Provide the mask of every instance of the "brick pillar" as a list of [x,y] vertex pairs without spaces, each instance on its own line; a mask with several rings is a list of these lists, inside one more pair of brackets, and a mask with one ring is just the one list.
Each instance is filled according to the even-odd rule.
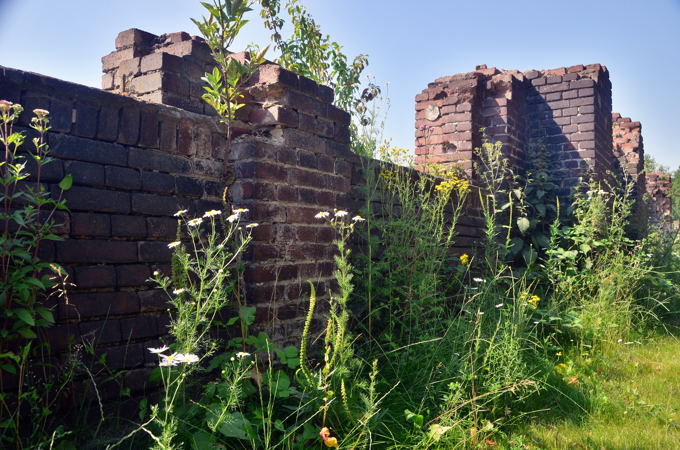
[[118,34],[115,42],[116,50],[102,58],[102,89],[150,102],[174,106],[196,113],[212,114],[212,109],[201,100],[203,92],[201,77],[214,66],[209,48],[202,38],[182,32],[170,33],[159,36],[137,29],[129,29]]
[[629,177],[630,182],[634,183],[634,190],[633,194],[636,204],[634,208],[633,226],[636,230],[643,231],[646,225],[647,215],[644,207],[643,196],[646,191],[644,171],[644,148],[640,122],[634,122],[629,118],[623,117],[618,113],[612,113],[612,142],[613,152],[615,160],[618,164],[621,174]]
[[249,218],[261,224],[254,231],[254,239],[247,252],[245,278],[248,302],[257,305],[257,320],[279,342],[296,341],[308,304],[309,281],[314,282],[319,296],[324,297],[334,278],[335,231],[323,221],[314,217],[319,211],[347,207],[351,184],[352,162],[358,157],[349,151],[349,114],[332,105],[333,90],[273,64],[264,64],[251,82],[248,94],[252,101],[247,108],[253,132],[235,139],[229,157],[234,166],[235,180],[229,191],[234,204],[251,209]]
[[594,175],[596,179],[605,179],[612,168],[611,115],[611,85],[606,67],[596,64],[586,66],[580,65],[564,68],[541,71],[532,70],[524,73],[530,81],[528,97],[528,133],[534,144],[542,146],[552,155],[555,176],[566,194],[577,184],[579,177],[590,174]]
[[669,174],[661,172],[646,173],[646,191],[649,197],[649,221],[668,229],[672,223],[672,215],[671,182],[671,178]]
[[503,149],[514,171],[521,173],[525,167],[526,150],[532,145],[539,146],[551,155],[553,172],[565,195],[571,190],[581,176],[591,173],[598,179],[605,179],[613,166],[611,127],[611,86],[606,67],[595,64],[540,71],[533,70],[523,73],[513,70],[502,70],[480,66],[473,72],[437,79],[416,97],[416,160],[420,165],[427,162],[461,167],[471,174],[475,148],[485,139],[504,142]]

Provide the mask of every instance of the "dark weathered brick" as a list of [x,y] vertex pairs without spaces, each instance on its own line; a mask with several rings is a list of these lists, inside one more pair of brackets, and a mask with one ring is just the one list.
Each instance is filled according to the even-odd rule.
[[138,242],[139,248],[139,261],[144,262],[169,262],[172,252],[167,246],[167,242],[149,241]]
[[175,192],[175,178],[169,174],[154,172],[144,171],[141,178],[143,190],[149,192],[165,193],[169,194]]
[[170,240],[174,241],[177,234],[178,223],[177,219],[170,217],[150,217],[145,220],[147,221],[148,237],[153,238]]
[[67,319],[97,317],[103,317],[126,314],[137,314],[140,310],[140,304],[136,293],[127,291],[119,291],[115,292],[70,293],[68,304],[61,304],[59,307],[59,314],[61,319]]
[[97,126],[97,138],[106,141],[115,141],[118,137],[118,131],[120,111],[120,107],[116,106],[102,106],[100,110],[99,110]]
[[105,185],[106,183],[105,179],[104,166],[100,164],[78,161],[64,161],[64,170],[71,175],[75,184],[86,185]]
[[122,336],[124,340],[133,340],[152,337],[159,336],[158,320],[156,316],[147,314],[143,314],[133,318],[123,319],[120,321]]
[[70,209],[75,211],[80,210],[84,210],[100,212],[126,213],[130,212],[130,194],[128,193],[117,191],[76,186],[65,192],[64,196]]
[[101,240],[67,239],[67,240],[55,243],[57,257],[60,263],[127,263],[137,262],[137,244],[134,242]]
[[111,215],[111,232],[114,237],[146,237],[147,233],[146,226],[146,220],[143,216],[119,215]]
[[70,159],[123,166],[127,165],[128,159],[128,154],[127,149],[120,145],[66,135],[54,134],[50,133],[49,138],[49,142],[52,156],[60,157],[66,159]]
[[106,185],[109,187],[134,190],[140,189],[142,185],[140,172],[138,170],[114,166],[106,166],[105,169]]
[[98,321],[80,323],[79,330],[83,340],[93,345],[102,345],[116,342],[120,342],[122,338],[119,321],[117,320],[110,319]]
[[118,140],[121,144],[134,145],[138,143],[140,132],[140,110],[135,107],[128,106],[123,108],[120,117]]
[[71,213],[71,231],[72,235],[76,236],[107,237],[111,235],[111,222],[109,214],[80,213]]
[[176,187],[176,192],[181,195],[199,197],[203,195],[204,191],[203,185],[202,181],[191,177],[178,176],[175,181]]
[[119,265],[115,267],[116,278],[118,287],[145,286],[151,283],[147,280],[151,275],[151,271],[148,265],[144,264],[129,264],[125,265]]
[[187,200],[172,196],[166,196],[153,194],[135,193],[132,196],[132,211],[136,213],[163,216],[172,216],[177,210],[184,209],[187,205]]
[[92,266],[81,266],[75,268],[75,283],[77,288],[83,289],[92,288],[111,287],[116,285],[116,273],[112,265],[94,265]]
[[162,171],[172,173],[186,173],[191,169],[189,161],[184,158],[149,149],[135,148],[131,148],[129,152],[129,166],[138,168]]

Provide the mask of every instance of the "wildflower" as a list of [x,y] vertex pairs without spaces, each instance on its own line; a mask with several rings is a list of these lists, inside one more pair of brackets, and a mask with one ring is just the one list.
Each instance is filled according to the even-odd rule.
[[249,209],[245,208],[238,208],[233,210],[233,213],[238,214],[243,214],[249,212]]
[[559,357],[562,356],[562,352],[557,352],[555,355]]
[[251,229],[259,226],[259,224],[257,223],[253,223],[246,225],[245,229]]
[[330,432],[328,428],[327,427],[323,427],[320,431],[319,433],[323,440],[325,446],[331,448],[338,448],[338,445],[337,438],[330,436]]
[[214,210],[214,209],[204,213],[203,218],[207,218],[215,216],[220,214],[223,212],[220,210]]
[[199,360],[198,356],[194,354],[177,354],[176,356],[176,360],[181,363],[191,364],[194,363],[198,362]]
[[470,260],[470,258],[468,254],[464,253],[465,254],[460,255],[459,259],[462,265],[466,266],[469,264]]
[[166,246],[171,249],[176,247],[182,243],[179,241],[175,241],[170,243]]
[[240,218],[240,215],[236,213],[235,213],[231,215],[227,218],[227,220],[229,223],[233,223],[234,222]]
[[250,356],[250,353],[244,352],[237,352],[235,356],[240,359],[241,358],[247,357]]
[[0,100],[0,111],[1,113],[5,113],[9,112],[10,109],[13,104],[13,103],[6,100]]
[[367,219],[362,218],[361,216],[357,215],[358,216],[354,216],[351,220],[354,222],[362,222],[366,220]]
[[483,283],[485,280],[481,278],[476,277],[472,279],[474,280],[473,281],[477,283]]
[[34,109],[33,112],[37,117],[39,119],[41,119],[49,115],[49,111],[48,111],[44,109]]
[[179,295],[185,292],[186,292],[186,288],[182,288],[174,290],[173,289],[173,294],[175,295]]
[[322,211],[318,213],[315,216],[316,219],[324,219],[329,217],[330,215],[330,213],[326,211]]
[[177,358],[178,354],[176,353],[171,354],[173,355],[161,355],[162,359],[162,360],[159,364],[159,366],[164,367],[168,367],[175,366],[179,364],[179,362]]
[[344,217],[348,215],[348,212],[343,210],[338,210],[340,211],[335,211],[334,214],[335,217],[340,217],[338,218]]
[[180,217],[186,214],[189,211],[186,209],[182,209],[184,210],[179,210],[175,213],[172,215],[175,217]]
[[430,126],[426,125],[421,125],[421,126],[417,128],[421,131],[425,131],[431,128]]
[[527,302],[530,306],[533,309],[537,309],[538,305],[538,304],[540,301],[541,300],[539,296],[535,295],[532,295]]
[[203,219],[201,218],[194,218],[196,219],[189,220],[187,223],[187,225],[193,227],[198,226],[202,223]]
[[496,304],[495,307],[498,308],[502,308],[504,305],[504,303],[498,303],[500,304]]
[[157,270],[156,269],[153,273],[153,276],[159,276],[160,274],[161,273]]
[[168,350],[170,348],[166,346],[161,346],[163,347],[155,348],[148,348],[148,349],[151,353],[158,354],[162,353]]

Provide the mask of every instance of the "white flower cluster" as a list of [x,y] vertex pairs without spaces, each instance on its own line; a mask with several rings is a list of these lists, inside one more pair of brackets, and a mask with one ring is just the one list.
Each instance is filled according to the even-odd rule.
[[[331,213],[327,211],[319,211],[314,217],[317,219],[326,219],[330,217]],[[334,210],[334,218],[342,218],[346,217],[349,213],[344,210]],[[352,222],[362,222],[366,220],[358,215],[351,218]]]
[[193,354],[174,353],[169,355],[164,354],[163,352],[167,351],[170,347],[165,346],[158,348],[147,348],[151,353],[160,355],[161,360],[159,364],[160,367],[171,367],[176,366],[182,364],[191,364],[195,363],[199,361],[199,357],[197,355]]

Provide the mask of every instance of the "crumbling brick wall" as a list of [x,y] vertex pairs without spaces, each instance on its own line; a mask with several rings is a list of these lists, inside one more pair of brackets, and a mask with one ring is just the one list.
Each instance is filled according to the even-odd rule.
[[670,175],[664,172],[652,172],[646,174],[646,191],[648,196],[649,214],[649,222],[668,229],[672,223],[672,208],[671,189],[672,187]]
[[492,142],[500,141],[511,166],[520,175],[526,168],[526,154],[532,146],[544,149],[553,159],[553,175],[566,195],[581,177],[590,173],[602,179],[613,166],[611,128],[611,85],[606,67],[594,64],[540,71],[533,70],[522,73],[514,70],[502,70],[480,66],[473,72],[437,79],[416,97],[416,153],[420,163],[432,162],[457,165],[471,174],[474,158],[473,150],[485,139]]
[[[307,307],[308,281],[313,281],[322,300],[333,285],[334,230],[313,216],[321,210],[346,209],[355,214],[366,203],[365,168],[379,164],[349,152],[349,115],[333,105],[333,90],[270,63],[262,65],[246,89],[247,106],[238,111],[239,134],[227,150],[223,128],[190,91],[174,89],[177,84],[194,83],[207,49],[201,40],[179,32],[158,37],[138,30],[127,30],[116,38],[117,50],[103,59],[104,91],[10,68],[0,69],[0,98],[24,104],[26,111],[19,128],[26,131],[31,109],[42,108],[51,111],[52,129],[47,136],[55,160],[43,175],[48,188],[56,192],[56,185],[67,172],[73,175],[75,185],[65,194],[69,208],[59,232],[66,240],[45,245],[43,257],[64,264],[76,286],[71,289],[68,302],[54,304],[58,323],[48,334],[56,352],[85,340],[107,355],[107,364],[111,370],[127,369],[124,383],[135,392],[143,390],[149,368],[156,362],[145,350],[167,332],[167,298],[146,281],[154,270],[168,272],[170,259],[168,243],[175,240],[177,222],[173,215],[178,209],[188,209],[190,215],[201,215],[205,210],[222,208],[222,195],[226,187],[231,207],[249,208],[246,220],[259,223],[245,256],[245,300],[256,307],[257,321],[278,342],[296,342]],[[479,220],[472,216],[462,220],[460,246],[471,246],[478,235]]]
[[632,194],[638,207],[634,212],[633,220],[635,229],[640,230],[646,229],[648,217],[648,209],[645,204],[644,197],[646,190],[646,177],[644,171],[644,148],[642,134],[642,127],[640,122],[634,122],[629,118],[623,117],[618,113],[612,113],[612,144],[614,156],[618,162],[621,175],[627,177],[626,181],[633,184],[633,190]]

